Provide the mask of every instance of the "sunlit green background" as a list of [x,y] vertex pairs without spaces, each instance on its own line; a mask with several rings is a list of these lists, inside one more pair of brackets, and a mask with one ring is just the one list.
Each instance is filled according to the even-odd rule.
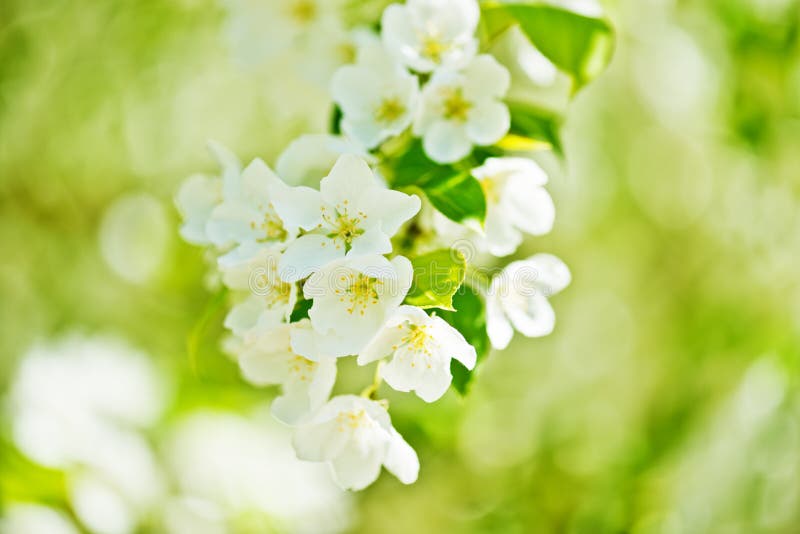
[[[555,334],[541,340],[516,339],[507,352],[491,354],[464,401],[451,393],[434,406],[386,390],[396,426],[420,453],[420,482],[407,488],[388,475],[356,497],[354,532],[800,533],[800,3],[790,0],[618,0],[605,3],[619,34],[611,68],[577,97],[564,127],[566,163],[550,180],[559,215],[552,235],[527,241],[519,256],[546,250],[563,258],[573,268],[573,286],[553,300],[559,318]],[[233,63],[221,34],[222,8],[207,0],[98,1],[94,0],[4,0],[0,1],[0,387],[7,389],[17,362],[33,342],[73,332],[115,334],[151,354],[178,391],[163,424],[193,407],[222,407],[243,412],[275,393],[248,387],[219,347],[222,311],[213,313],[192,359],[185,345],[210,302],[203,252],[180,241],[172,198],[179,182],[194,171],[215,169],[205,150],[206,138],[218,139],[246,159],[259,155],[270,163],[295,135],[325,130],[329,111],[324,89],[285,69],[252,71]],[[30,499],[65,507],[64,497],[40,479],[43,474],[13,451],[5,423],[0,451],[1,504]],[[336,387],[359,389],[355,378]]]

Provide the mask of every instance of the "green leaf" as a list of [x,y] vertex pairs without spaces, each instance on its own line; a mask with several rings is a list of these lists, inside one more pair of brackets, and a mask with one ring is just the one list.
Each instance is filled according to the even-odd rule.
[[412,264],[414,275],[412,286],[404,302],[422,308],[440,308],[446,310],[453,310],[453,296],[464,281],[466,271],[466,260],[458,250],[452,249],[441,249],[412,259]]
[[484,8],[484,15],[491,20],[502,20],[502,13],[510,15],[519,25],[521,29],[538,50],[562,70],[571,76],[575,82],[574,89],[578,90],[599,75],[609,63],[614,49],[614,31],[610,24],[605,20],[579,14],[560,7],[539,3],[516,3],[514,4],[495,4]]
[[509,101],[507,105],[511,114],[511,127],[509,133],[518,136],[535,141],[546,143],[558,154],[563,154],[563,149],[559,133],[561,118],[554,114],[533,106],[517,102]]
[[486,213],[486,203],[484,193],[478,181],[468,171],[458,169],[450,165],[440,165],[427,158],[420,142],[414,142],[404,154],[392,162],[393,176],[393,186],[397,188],[413,186],[419,188],[423,192],[434,207],[447,217],[456,222],[461,223],[473,220],[483,225]]
[[329,125],[330,133],[337,135],[341,134],[341,120],[343,116],[342,110],[335,104],[331,112],[330,121]]
[[[453,298],[452,303],[455,310],[437,312],[437,314],[459,331],[472,346],[476,349],[477,359],[476,367],[486,357],[490,349],[490,344],[486,330],[486,324],[485,309],[483,301],[473,290],[465,285]],[[462,395],[466,394],[470,383],[473,377],[475,370],[470,371],[454,358],[451,362],[451,372],[453,376],[453,387]]]
[[313,304],[313,300],[307,300],[303,298],[301,293],[300,297],[294,307],[290,317],[290,322],[294,323],[309,317],[308,313],[310,309]]

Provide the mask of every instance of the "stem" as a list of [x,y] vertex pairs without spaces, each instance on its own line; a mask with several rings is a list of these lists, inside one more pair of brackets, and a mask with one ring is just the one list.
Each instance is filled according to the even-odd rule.
[[361,397],[367,398],[372,400],[376,400],[375,397],[376,393],[382,382],[380,371],[384,361],[380,361],[376,367],[373,379],[373,383],[366,387],[360,394]]

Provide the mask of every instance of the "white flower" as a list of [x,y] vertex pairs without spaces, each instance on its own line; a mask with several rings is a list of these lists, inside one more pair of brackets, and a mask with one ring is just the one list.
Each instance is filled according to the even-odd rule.
[[437,163],[452,163],[468,155],[473,144],[488,145],[497,142],[507,133],[510,126],[510,116],[507,106],[500,101],[507,91],[510,83],[510,76],[507,70],[488,54],[477,57],[461,72],[443,68],[437,71],[422,91],[422,104],[413,126],[414,134],[423,137],[423,146],[427,155]]
[[296,51],[302,52],[317,49],[315,45],[320,36],[338,35],[342,32],[341,11],[343,1],[337,0],[225,0],[228,13],[226,32],[233,52],[237,59],[248,65],[257,65],[265,60]]
[[569,269],[560,259],[548,254],[537,254],[525,260],[512,262],[499,274],[493,279],[486,298],[487,332],[492,345],[498,349],[506,349],[512,337],[514,328],[526,337],[540,337],[551,333],[555,325],[555,313],[548,301],[548,297],[563,290],[572,281]]
[[[310,277],[303,286],[305,299],[314,299],[309,314],[314,330],[323,336],[314,340],[318,349],[327,354],[339,356],[356,354],[365,346],[404,299],[412,283],[413,271],[409,260],[401,256],[396,257],[390,261],[382,256],[374,255],[332,262]],[[313,348],[309,348],[310,339],[293,339],[295,350],[304,355],[313,354]]]
[[336,359],[329,357],[318,357],[314,362],[297,354],[291,349],[291,334],[293,330],[304,329],[311,329],[309,321],[304,320],[297,323],[281,325],[268,332],[264,333],[248,344],[238,360],[245,380],[257,385],[281,384],[283,394],[273,400],[271,411],[277,419],[288,424],[294,424],[307,414],[323,405],[328,399],[336,379]]
[[17,503],[6,506],[0,519],[0,531],[6,534],[78,534],[78,530],[67,515],[60,511],[43,505]]
[[334,75],[331,84],[332,99],[340,106],[343,113],[341,124],[342,129],[347,135],[367,148],[373,148],[389,137],[399,135],[410,125],[416,108],[419,91],[417,77],[409,73],[383,50],[371,48],[361,55],[357,64],[340,67]]
[[342,136],[326,134],[307,134],[299,137],[291,142],[279,156],[276,163],[276,170],[280,177],[289,185],[303,185],[318,189],[321,178],[328,175],[341,154],[355,154],[370,162],[371,157],[365,150]]
[[274,206],[283,221],[294,226],[298,226],[309,232],[290,243],[279,263],[280,276],[287,282],[293,282],[304,278],[332,261],[344,257],[353,258],[366,255],[389,253],[392,249],[390,239],[403,223],[416,214],[421,206],[419,197],[380,187],[366,162],[350,153],[340,156],[329,175],[320,182],[320,191],[304,187],[286,188],[274,196]]
[[207,226],[213,210],[222,202],[224,197],[233,195],[239,188],[241,166],[235,155],[218,143],[210,141],[208,145],[210,152],[220,166],[222,172],[218,178],[200,174],[193,175],[183,182],[174,201],[184,220],[179,233],[187,242],[198,245],[210,245],[212,241],[207,232]]
[[474,0],[408,0],[405,5],[394,4],[387,7],[383,14],[381,23],[383,40],[386,47],[400,58],[408,67],[419,72],[430,72],[441,66],[453,69],[462,68],[475,55],[478,43],[474,36],[480,15],[478,3]]
[[487,210],[484,228],[484,235],[480,241],[481,245],[494,256],[505,256],[513,253],[522,241],[522,232],[533,235],[542,235],[551,231],[555,217],[555,209],[552,199],[543,186],[547,183],[547,175],[535,162],[527,158],[505,157],[507,158],[488,158],[481,167],[472,170],[472,174],[480,182],[486,198]]
[[274,209],[271,198],[275,190],[289,188],[262,160],[257,158],[251,162],[242,173],[239,189],[225,196],[224,202],[213,209],[207,225],[207,233],[210,240],[219,247],[224,247],[255,242],[262,243],[283,243],[294,237],[297,232],[297,227],[284,223]]
[[407,392],[414,390],[419,397],[427,402],[433,402],[443,395],[452,381],[450,366],[452,357],[456,359],[469,369],[473,369],[476,362],[476,351],[458,331],[441,318],[428,316],[423,310],[417,307],[405,305],[400,307],[396,313],[386,322],[381,330],[360,353],[358,357],[359,366],[390,356],[392,360],[381,368],[381,377],[395,390]]
[[278,275],[278,266],[281,250],[279,246],[266,247],[255,244],[246,244],[219,259],[218,263],[222,274],[223,283],[229,288],[248,292],[249,296],[234,306],[227,315],[224,324],[229,329],[237,336],[245,336],[250,332],[268,330],[289,319],[297,300],[297,289],[295,285],[282,281]]
[[298,458],[310,461],[329,462],[337,483],[344,489],[361,490],[376,480],[382,464],[404,484],[413,483],[418,477],[419,463],[416,453],[392,426],[388,412],[380,403],[352,395],[336,396],[295,430],[293,442]]

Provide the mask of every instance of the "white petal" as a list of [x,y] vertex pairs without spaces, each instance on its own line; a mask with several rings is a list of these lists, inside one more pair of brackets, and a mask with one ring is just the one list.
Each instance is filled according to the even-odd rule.
[[269,193],[274,209],[286,227],[302,228],[306,230],[312,230],[322,222],[322,201],[319,191],[303,186],[291,187],[279,181],[270,184]]
[[338,424],[334,419],[322,423],[302,424],[295,429],[292,440],[293,446],[299,459],[309,461],[324,461],[333,459],[340,454],[347,441],[347,434],[338,430]]
[[511,324],[506,317],[499,302],[499,296],[490,294],[486,299],[487,329],[487,333],[490,341],[493,347],[499,350],[505,349],[509,344],[513,336],[513,329]]
[[374,71],[359,65],[346,65],[337,69],[331,81],[331,95],[333,99],[342,109],[344,115],[353,114],[357,117],[365,117],[371,114],[369,110],[377,104],[380,98],[380,89],[383,84]]
[[223,203],[214,209],[206,226],[206,232],[210,240],[219,247],[223,247],[233,243],[241,243],[259,238],[258,233],[251,224],[261,219],[261,214],[245,203],[232,201]]
[[356,201],[365,191],[376,186],[373,172],[363,159],[353,154],[343,154],[337,160],[329,175],[320,182],[320,190],[323,200],[332,206],[340,208]]
[[490,98],[499,98],[504,96],[509,88],[511,79],[509,71],[490,55],[484,54],[474,58],[464,71],[465,80],[464,89],[465,96],[472,101]]
[[347,254],[348,257],[352,257],[379,254],[387,254],[392,251],[392,246],[391,241],[385,232],[383,231],[381,226],[373,225],[363,234],[352,240],[352,247]]
[[209,140],[208,147],[210,152],[222,170],[221,176],[223,185],[223,194],[226,199],[232,199],[238,195],[240,191],[240,181],[241,165],[237,157],[233,153],[218,142]]
[[416,195],[410,195],[397,191],[375,187],[368,190],[359,198],[359,209],[368,215],[368,220],[379,220],[381,229],[387,236],[392,236],[399,230],[400,226],[418,213],[421,207],[421,199]]
[[555,218],[555,207],[552,199],[548,192],[542,187],[530,187],[526,188],[516,187],[509,184],[503,199],[501,209],[507,214],[508,220],[523,231],[532,235],[542,235],[547,233],[552,229]]
[[288,425],[294,425],[303,419],[311,410],[307,388],[295,388],[275,398],[272,402],[270,407],[271,414],[279,421]]
[[349,137],[363,145],[365,147],[370,149],[376,147],[391,134],[384,130],[382,126],[376,123],[372,117],[356,119],[346,118],[342,120],[341,127],[342,131]]
[[431,125],[424,134],[423,141],[423,146],[428,157],[435,162],[443,164],[449,163],[453,163],[467,156],[470,152],[472,144],[464,127],[449,121],[439,120]]
[[327,237],[315,234],[307,234],[300,237],[289,245],[280,260],[278,270],[280,278],[287,282],[293,282],[303,279],[344,254],[344,249],[337,249],[334,241]]
[[386,457],[383,462],[386,468],[398,478],[403,484],[411,484],[417,480],[420,466],[418,456],[414,450],[402,437],[396,430],[391,429],[391,438]]
[[455,358],[468,369],[473,369],[476,363],[477,355],[474,347],[468,343],[460,332],[445,321],[439,317],[433,317],[432,322],[434,335],[441,346],[442,352],[449,358]]
[[435,368],[426,371],[421,377],[419,384],[414,388],[416,395],[424,401],[429,403],[434,402],[442,397],[449,387],[452,381],[452,376],[449,368]]
[[390,356],[394,351],[394,346],[398,345],[404,334],[404,330],[397,328],[396,324],[390,321],[372,339],[366,347],[359,353],[357,361],[358,365],[365,365],[383,358]]
[[251,348],[242,353],[239,359],[240,368],[243,376],[249,383],[260,386],[285,383],[289,376],[288,360],[293,357],[287,345],[283,350],[279,349],[276,351],[258,348]]
[[510,215],[503,211],[502,207],[489,207],[484,226],[484,237],[483,241],[492,255],[499,257],[503,257],[514,253],[522,241],[522,236],[519,231],[515,229],[508,217]]
[[436,67],[435,63],[425,58],[420,57],[417,49],[419,45],[417,37],[417,32],[411,22],[407,7],[399,4],[391,4],[384,10],[381,21],[381,34],[385,47],[410,67],[420,72],[429,72]]
[[548,301],[543,295],[537,294],[526,299],[518,305],[515,300],[515,305],[505,305],[504,308],[506,314],[516,330],[528,337],[539,337],[547,335],[553,331],[555,324],[555,313]]
[[536,285],[541,288],[545,296],[549,296],[557,293],[561,291],[569,285],[571,281],[571,274],[569,269],[565,263],[555,256],[548,254],[540,253],[520,262],[536,273],[535,278]]
[[193,175],[182,184],[175,198],[175,202],[184,219],[184,224],[181,229],[182,236],[190,243],[203,245],[209,243],[205,230],[205,226],[214,207],[222,201],[221,186],[220,180],[202,175]]
[[342,137],[326,134],[307,134],[301,136],[290,143],[277,159],[276,168],[279,175],[288,183],[292,185],[305,185],[318,188],[321,179],[329,173],[340,154],[347,153],[357,154],[363,157],[367,157],[366,152],[355,144]]
[[490,178],[495,179],[499,177],[514,183],[511,187],[515,189],[526,187],[536,187],[545,185],[548,180],[547,174],[536,162],[529,158],[521,157],[495,157],[487,158],[482,166],[472,170],[472,175],[479,179]]
[[331,463],[336,482],[342,489],[355,490],[361,490],[373,483],[379,477],[382,460],[382,451],[373,447],[363,454],[353,446],[344,449]]
[[232,307],[224,321],[224,326],[232,331],[236,335],[240,337],[257,325],[261,313],[267,310],[266,304],[263,298],[256,296],[250,296],[242,302]]
[[510,126],[510,115],[506,105],[495,101],[485,101],[478,104],[470,111],[468,120],[466,126],[466,130],[470,140],[479,145],[489,145],[498,141],[508,133]]
[[312,380],[308,390],[310,406],[312,410],[316,409],[324,404],[328,399],[334,386],[336,380],[337,368],[336,359],[327,357],[319,360]]

